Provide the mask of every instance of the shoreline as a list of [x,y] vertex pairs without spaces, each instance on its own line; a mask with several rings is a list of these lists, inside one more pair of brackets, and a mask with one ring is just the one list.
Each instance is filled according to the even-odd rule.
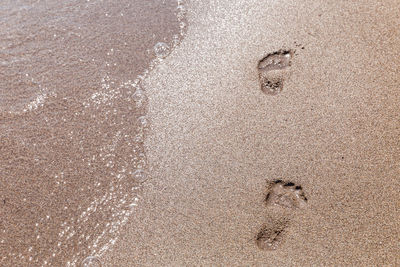
[[56,1],[50,0],[45,3],[38,1],[34,3],[5,3],[0,15],[3,19],[0,23],[3,57],[0,67],[1,84],[0,89],[0,192],[2,221],[0,225],[0,266],[81,266],[87,261],[98,262],[98,258],[116,242],[120,229],[135,210],[140,196],[140,184],[146,180],[146,158],[143,143],[148,127],[146,94],[140,83],[150,68],[157,63],[154,46],[162,41],[173,48],[180,41],[184,28],[181,11],[181,1],[166,2],[122,1],[115,3],[111,1]]

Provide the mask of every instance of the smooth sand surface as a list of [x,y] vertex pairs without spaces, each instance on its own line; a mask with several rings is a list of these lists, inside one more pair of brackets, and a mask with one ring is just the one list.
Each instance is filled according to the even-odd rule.
[[[146,143],[152,179],[147,183],[137,210],[121,233],[120,239],[102,259],[105,266],[250,266],[396,266],[400,265],[399,244],[400,111],[400,62],[399,1],[377,1],[271,0],[222,1],[191,1],[188,5],[188,33],[181,46],[151,72],[144,85],[149,97],[149,116],[151,120],[151,131]],[[282,93],[273,96],[262,93],[258,82],[257,64],[263,57],[281,49],[296,49]],[[301,186],[308,199],[305,207],[292,210],[264,205],[263,201],[267,182],[275,179],[289,180]],[[290,220],[281,246],[273,251],[263,251],[256,246],[255,238],[261,227],[284,217]]]

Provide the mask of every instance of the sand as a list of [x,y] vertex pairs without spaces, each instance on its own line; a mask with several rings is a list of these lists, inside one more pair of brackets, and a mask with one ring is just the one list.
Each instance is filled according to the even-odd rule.
[[[120,239],[102,258],[104,266],[356,266],[399,266],[399,179],[400,175],[399,78],[400,22],[397,11],[400,7],[398,1],[240,1],[222,1],[191,1],[188,5],[188,32],[180,46],[150,73],[144,84],[149,100],[150,133],[145,142],[150,167],[151,179],[146,185],[137,209],[121,232]],[[266,95],[260,89],[257,70],[257,63],[268,54],[282,49],[295,51],[292,59],[282,92],[276,95]],[[266,204],[264,200],[268,182],[279,178],[301,186],[307,198],[305,205],[295,209]],[[267,251],[258,248],[255,239],[261,228],[284,220],[289,221],[277,250]]]
[[[2,55],[0,69],[0,216],[0,266],[79,266],[86,257],[105,266],[399,266],[400,146],[399,102],[400,26],[399,1],[253,0],[188,1],[186,5],[188,29],[182,42],[163,61],[155,60],[151,50],[157,41],[172,44],[173,35],[182,31],[175,1],[74,1],[5,2],[0,14]],[[279,51],[290,51],[290,62],[286,67],[259,69],[260,60]],[[281,79],[282,90],[272,94],[261,90],[260,77],[270,80]],[[147,172],[148,176],[137,175],[136,170]]]

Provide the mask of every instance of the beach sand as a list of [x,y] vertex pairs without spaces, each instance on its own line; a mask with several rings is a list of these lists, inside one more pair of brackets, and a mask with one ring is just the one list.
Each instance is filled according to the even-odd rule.
[[[400,266],[400,223],[400,121],[400,69],[400,2],[393,0],[379,1],[309,0],[187,1],[183,20],[183,1],[54,1],[6,1],[0,12],[1,45],[0,72],[0,266],[81,266],[85,258],[108,266]],[[158,41],[168,43],[172,52],[164,59],[155,59],[153,48]]]
[[[252,1],[191,1],[188,5],[188,32],[181,45],[149,74],[144,84],[149,100],[150,133],[145,142],[151,177],[147,183],[137,209],[121,232],[119,242],[101,258],[105,266],[366,266],[399,266],[399,228],[400,127],[398,115],[400,107],[399,72],[400,21],[398,15],[399,1]],[[264,94],[260,89],[257,66],[259,61],[269,54],[283,49],[293,51],[290,65],[287,69],[282,92],[276,95]],[[268,183],[280,178],[300,186],[308,200],[297,208],[265,203]],[[275,240],[278,247],[274,250],[261,250],[256,243],[256,238],[263,226],[272,228],[279,224],[285,233]]]

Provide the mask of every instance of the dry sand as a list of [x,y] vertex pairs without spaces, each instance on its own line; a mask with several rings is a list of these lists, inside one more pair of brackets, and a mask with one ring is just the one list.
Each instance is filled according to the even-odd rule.
[[[146,142],[151,176],[137,210],[121,233],[119,242],[102,259],[105,266],[224,266],[399,266],[399,221],[400,133],[399,112],[400,20],[399,15],[400,1],[327,1],[321,0],[283,1],[222,1],[191,1],[188,5],[188,33],[182,44],[166,59],[151,72],[145,83],[149,98],[149,116],[151,120],[151,132]],[[281,49],[296,49],[282,92],[274,96],[263,94],[258,84],[257,64],[265,55]],[[308,200],[304,207],[293,209],[265,205],[264,200],[267,181],[281,179],[301,185]],[[279,248],[273,251],[263,251],[256,246],[255,237],[263,225],[271,225],[285,217],[289,222]]]

